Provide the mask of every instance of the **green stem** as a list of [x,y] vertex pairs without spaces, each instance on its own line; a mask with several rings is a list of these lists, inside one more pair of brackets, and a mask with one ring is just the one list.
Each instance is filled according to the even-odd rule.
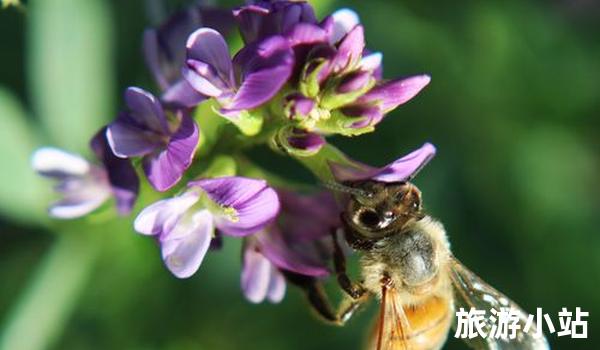
[[43,259],[24,293],[9,314],[0,336],[0,349],[9,349],[32,350],[49,348],[61,333],[78,301],[78,297],[90,278],[90,273],[100,249],[97,239],[93,239],[88,235],[79,231],[60,234],[49,252]]

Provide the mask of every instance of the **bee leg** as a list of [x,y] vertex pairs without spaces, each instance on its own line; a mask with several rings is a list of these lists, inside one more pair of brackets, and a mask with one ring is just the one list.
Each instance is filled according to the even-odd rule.
[[368,294],[363,293],[363,295],[357,299],[347,296],[343,299],[338,309],[337,316],[337,324],[342,325],[346,323],[353,315],[356,310],[358,310],[361,305],[368,300]]
[[304,293],[305,293],[312,308],[317,314],[327,322],[337,324],[339,323],[338,318],[332,307],[330,302],[322,287],[321,283],[315,278],[287,271],[282,271],[287,281],[301,288]]
[[365,290],[362,285],[357,283],[353,283],[347,273],[346,268],[346,259],[343,251],[338,241],[336,231],[334,228],[331,232],[333,242],[333,246],[334,250],[333,255],[334,265],[338,283],[343,290],[351,297],[354,299],[359,299],[365,294]]

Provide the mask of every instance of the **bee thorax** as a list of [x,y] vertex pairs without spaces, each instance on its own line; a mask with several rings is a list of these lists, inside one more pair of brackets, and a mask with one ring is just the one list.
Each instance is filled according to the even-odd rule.
[[[439,248],[443,249],[427,229],[422,229],[421,224],[416,224],[406,231],[385,238],[375,243],[374,247],[364,255],[362,261],[363,275],[366,287],[376,294],[381,287],[379,282],[382,276],[389,276],[396,290],[400,290],[415,296],[429,292],[435,287],[440,263],[440,255]],[[428,218],[424,224],[429,225]]]

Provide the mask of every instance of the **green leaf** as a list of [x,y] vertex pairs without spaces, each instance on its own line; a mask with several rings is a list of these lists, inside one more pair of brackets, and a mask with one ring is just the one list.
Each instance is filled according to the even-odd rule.
[[41,221],[46,217],[44,207],[50,185],[46,185],[34,172],[30,166],[29,159],[36,146],[36,134],[27,121],[26,115],[19,101],[5,89],[0,88],[0,138],[0,157],[4,171],[0,183],[0,213],[5,216],[25,222]]
[[113,116],[113,102],[112,95],[115,91],[111,31],[112,25],[108,9],[108,3],[101,0],[31,0],[28,5],[30,15],[28,33],[28,74],[34,110],[54,144],[71,151],[80,152],[87,149],[88,142],[95,132]]

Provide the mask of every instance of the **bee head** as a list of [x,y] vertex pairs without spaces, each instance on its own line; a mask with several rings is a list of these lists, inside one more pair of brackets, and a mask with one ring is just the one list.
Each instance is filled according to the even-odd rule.
[[416,186],[408,182],[387,183],[372,181],[348,184],[348,186],[357,189],[356,193],[352,193],[344,217],[345,221],[359,234],[367,239],[380,238],[402,231],[406,224],[413,220],[417,220],[423,217],[422,210],[421,192]]

